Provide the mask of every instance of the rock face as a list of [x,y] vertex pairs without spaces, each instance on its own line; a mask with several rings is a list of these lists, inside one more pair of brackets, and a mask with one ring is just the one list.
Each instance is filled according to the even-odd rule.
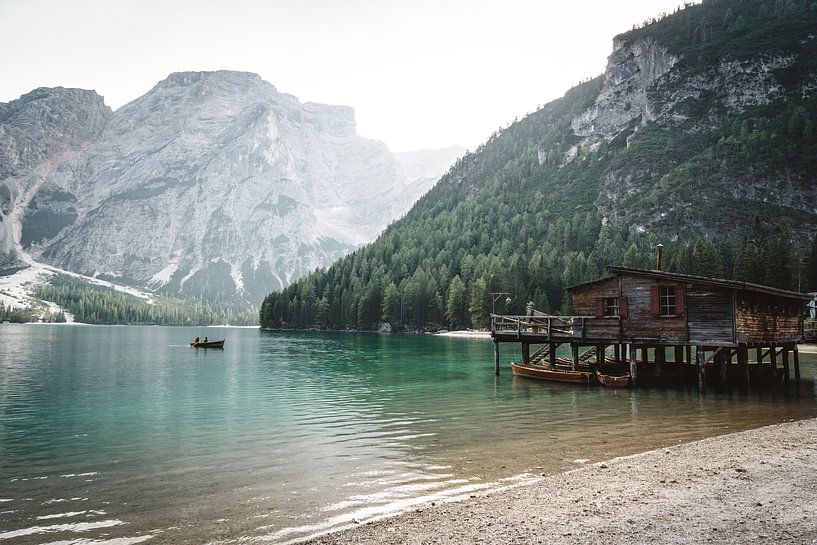
[[[39,88],[7,104],[0,104],[0,267],[23,266],[15,249],[15,244],[20,242],[22,220],[35,196],[46,183],[48,178],[61,162],[84,149],[99,137],[111,111],[104,103],[102,97],[92,91],[57,87],[53,89]],[[72,195],[58,194],[53,197],[58,203],[55,208],[59,216],[76,216]],[[40,214],[41,225],[60,220],[54,217]],[[30,213],[36,216],[36,208]]]
[[573,120],[572,125],[575,134],[582,137],[611,138],[635,120],[642,126],[654,118],[647,96],[647,91],[654,82],[669,72],[679,59],[651,38],[630,42],[620,37],[614,40],[613,47],[604,76],[603,88],[594,106]]
[[[786,104],[786,100],[806,98],[812,93],[809,82],[816,78],[808,72],[809,54],[797,55],[784,51],[737,57],[725,55],[708,64],[687,61],[651,36],[625,34],[616,38],[602,81],[601,89],[592,106],[576,115],[571,122],[573,144],[556,158],[551,150],[541,146],[538,151],[539,165],[546,165],[552,162],[563,166],[607,146],[607,154],[618,153],[623,159],[622,146],[632,152],[633,143],[639,149],[629,154],[632,158],[615,161],[600,177],[599,196],[595,203],[607,222],[630,225],[640,231],[671,229],[672,224],[690,223],[708,235],[722,235],[725,230],[715,221],[690,221],[686,210],[715,208],[720,197],[773,203],[809,215],[814,213],[817,194],[812,175],[764,173],[765,165],[755,165],[752,156],[735,165],[726,162],[733,157],[724,152],[737,136],[713,151],[700,135],[713,133],[736,123],[750,133],[738,143],[763,138],[764,126],[755,120],[768,116],[762,109]],[[680,165],[697,145],[703,162],[719,152],[725,155],[716,172],[711,169],[696,178],[706,180],[707,188],[696,188],[690,180],[689,167]],[[664,141],[663,147],[646,154],[643,150],[656,141]],[[724,225],[742,218],[720,213]],[[800,43],[812,46],[813,34],[808,34]],[[808,234],[795,232],[795,237],[805,238]],[[745,116],[747,110],[760,113]],[[777,132],[771,138],[786,136]]]
[[[146,94],[112,113],[95,93],[76,90],[38,90],[0,109],[1,190],[7,208],[17,209],[17,217],[2,244],[7,254],[16,245],[36,259],[81,274],[193,296],[221,299],[239,297],[256,304],[265,294],[318,267],[323,266],[375,237],[389,222],[399,216],[436,181],[436,175],[409,179],[385,144],[357,136],[352,108],[300,102],[251,73],[221,71],[174,73]],[[26,98],[38,94],[60,96],[44,102]]]

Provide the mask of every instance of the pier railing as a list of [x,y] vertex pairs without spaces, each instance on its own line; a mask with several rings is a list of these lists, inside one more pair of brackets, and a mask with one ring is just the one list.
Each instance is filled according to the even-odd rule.
[[491,332],[494,337],[500,336],[505,337],[515,335],[520,338],[524,336],[533,336],[556,340],[606,338],[619,335],[620,317],[570,316],[558,316],[535,313],[531,315],[501,315],[491,314]]

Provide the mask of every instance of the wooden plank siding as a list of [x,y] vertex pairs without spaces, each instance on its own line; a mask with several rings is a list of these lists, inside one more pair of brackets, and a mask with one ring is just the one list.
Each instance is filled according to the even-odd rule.
[[[499,342],[566,342],[576,345],[632,343],[644,347],[677,346],[734,347],[738,345],[791,344],[802,339],[804,305],[808,295],[747,283],[647,270],[608,267],[609,277],[567,288],[572,297],[573,316],[548,316],[537,313],[526,316],[495,316],[492,320],[492,336]],[[604,316],[606,298],[616,298],[615,316]],[[666,288],[675,295],[674,314],[663,315],[672,311],[672,301]],[[613,302],[608,300],[608,313]]]
[[693,344],[722,346],[733,345],[735,341],[733,317],[733,299],[731,290],[718,290],[699,285],[689,284],[686,290],[686,306],[689,342]]
[[803,329],[802,307],[794,302],[767,296],[747,293],[737,295],[736,325],[737,339],[739,343],[784,343],[797,342],[802,339]]
[[668,317],[656,317],[653,313],[652,293],[654,286],[670,286],[683,287],[683,285],[657,281],[650,278],[626,275],[621,275],[620,280],[622,296],[627,298],[628,310],[628,318],[622,321],[623,337],[629,340],[648,343],[653,342],[665,344],[685,344],[687,339],[686,319],[684,315]]

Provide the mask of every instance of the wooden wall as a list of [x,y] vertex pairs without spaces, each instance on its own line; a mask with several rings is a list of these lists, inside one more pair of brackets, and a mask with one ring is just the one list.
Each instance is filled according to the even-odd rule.
[[[780,343],[797,341],[802,334],[802,316],[804,303],[795,299],[754,292],[736,292],[733,288],[687,282],[666,280],[626,274],[581,286],[572,290],[574,314],[580,316],[596,316],[598,298],[611,297],[626,298],[627,317],[621,318],[597,317],[584,321],[584,338],[589,340],[603,338],[620,338],[624,341],[661,344],[695,344],[713,346],[726,346],[738,343]],[[683,313],[672,317],[656,317],[653,312],[651,291],[657,286],[674,286],[683,290]]]
[[612,297],[619,297],[618,280],[616,276],[610,278],[601,280],[572,291],[573,299],[572,304],[573,310],[573,314],[579,316],[594,316],[595,312],[595,306],[597,298]]
[[742,293],[737,296],[737,306],[736,325],[738,341],[745,343],[793,342],[800,339],[803,329],[803,320],[802,316],[805,302],[768,295],[747,293]]
[[727,344],[733,344],[735,340],[733,318],[733,309],[732,290],[721,290],[699,285],[689,284],[686,293],[686,305],[689,340],[692,344],[721,346]]
[[651,291],[654,285],[684,287],[684,285],[658,281],[654,279],[635,276],[621,276],[622,295],[628,298],[629,318],[623,321],[624,336],[629,339],[638,340],[654,340],[661,343],[672,344],[684,344],[687,339],[686,316],[664,317],[655,317],[652,312],[651,301]]

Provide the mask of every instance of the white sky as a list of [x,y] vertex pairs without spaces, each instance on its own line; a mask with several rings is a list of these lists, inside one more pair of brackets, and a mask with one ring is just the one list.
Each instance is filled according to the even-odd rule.
[[61,86],[94,89],[115,109],[143,94],[173,71],[229,69],[256,72],[279,89],[306,101],[354,106],[360,135],[385,141],[395,152],[457,144],[473,149],[494,131],[564,93],[573,84],[603,72],[614,36],[661,12],[672,12],[683,0],[264,0],[0,0],[0,102],[8,102],[39,86]]

